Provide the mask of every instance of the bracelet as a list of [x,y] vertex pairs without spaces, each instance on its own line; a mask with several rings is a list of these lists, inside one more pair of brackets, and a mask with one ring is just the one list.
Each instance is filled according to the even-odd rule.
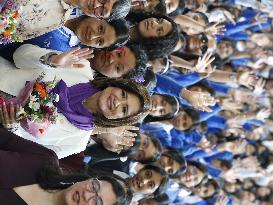
[[47,65],[51,67],[56,68],[57,66],[55,64],[51,63],[51,58],[53,55],[57,55],[58,54],[54,52],[50,52],[40,58],[40,62],[45,65]]

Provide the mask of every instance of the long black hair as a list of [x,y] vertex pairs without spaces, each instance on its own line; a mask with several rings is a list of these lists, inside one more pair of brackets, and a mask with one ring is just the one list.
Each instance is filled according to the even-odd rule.
[[109,182],[112,186],[114,192],[116,196],[116,201],[113,205],[122,205],[126,203],[126,192],[124,188],[117,180],[112,177],[104,175],[95,176],[91,176],[86,174],[73,174],[69,175],[67,174],[63,174],[61,170],[59,167],[48,165],[47,165],[37,173],[36,178],[38,184],[42,189],[49,190],[62,190],[67,188],[73,185],[78,182],[80,182],[94,178],[98,179],[99,180],[103,180]]
[[[166,16],[159,14],[142,13],[136,15],[132,14],[129,16],[127,16],[127,20],[129,21],[132,26],[137,26],[140,21],[150,18],[161,18],[166,20],[171,23],[172,27],[172,30],[166,35],[161,37],[157,37],[145,38],[141,37],[141,39],[131,41],[134,42],[141,43],[146,50],[147,56],[148,54],[148,59],[151,60],[162,57],[168,55],[173,52],[174,49],[179,39],[178,30],[177,24],[170,18]],[[138,33],[138,28],[137,31]]]
[[179,106],[180,106],[179,102],[176,97],[166,94],[153,93],[155,94],[153,95],[161,95],[167,103],[169,103],[172,107],[172,112],[166,114],[161,116],[153,116],[150,114],[145,118],[143,122],[146,123],[160,121],[168,120],[173,118],[178,114],[179,110]]
[[187,166],[187,162],[183,155],[182,156],[182,152],[177,151],[179,150],[172,149],[169,149],[165,150],[162,154],[162,156],[166,156],[173,159],[174,160],[180,165],[180,167],[176,172],[171,175],[170,176],[170,177],[175,178],[180,176],[184,173],[185,173]]

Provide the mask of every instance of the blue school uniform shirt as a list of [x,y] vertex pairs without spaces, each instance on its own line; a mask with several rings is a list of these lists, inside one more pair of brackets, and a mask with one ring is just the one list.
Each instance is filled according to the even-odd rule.
[[61,27],[63,28],[60,28],[40,36],[26,41],[24,42],[27,43],[39,46],[40,47],[55,50],[62,51],[64,52],[70,50],[70,49],[75,47],[80,44],[80,42],[78,38],[76,37],[74,33],[67,28],[65,27]]
[[212,87],[215,92],[215,94],[219,95],[223,95],[227,96],[229,91],[229,87],[230,88],[227,84],[215,82],[207,80],[206,81],[209,85],[210,86]]
[[216,115],[214,116],[213,116],[206,121],[208,129],[209,128],[213,128],[221,130],[225,130],[229,127],[226,124],[226,118],[222,116]]
[[184,99],[180,97],[180,93],[181,91],[184,87],[180,84],[169,77],[167,76],[156,73],[157,83],[156,82],[156,87],[154,88],[154,92],[162,94],[168,94],[174,96],[178,99],[179,99],[181,104],[190,106],[190,104]]
[[194,72],[186,74],[181,73],[178,71],[173,69],[164,74],[165,75],[169,77],[179,83],[182,87],[186,87],[194,84],[198,82],[202,79],[199,74],[200,73]]

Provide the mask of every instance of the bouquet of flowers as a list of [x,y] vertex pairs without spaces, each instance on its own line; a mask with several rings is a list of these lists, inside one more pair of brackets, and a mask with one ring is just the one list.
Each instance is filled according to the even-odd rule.
[[46,81],[48,82],[43,81],[45,73],[42,73],[35,81],[31,82],[30,81],[32,90],[29,95],[28,99],[19,112],[17,117],[20,122],[21,126],[28,132],[32,134],[33,136],[38,137],[43,135],[48,127],[52,124],[56,123],[57,112],[57,108],[53,104],[53,102],[57,102],[59,97],[58,95],[51,92],[51,90],[55,87],[56,83],[56,78],[52,81]]
[[1,0],[0,3],[0,44],[5,44],[3,45],[13,42],[21,42],[22,40],[20,36],[16,34],[16,31],[18,19],[20,17],[21,9],[20,5],[19,5],[14,1],[16,0]]

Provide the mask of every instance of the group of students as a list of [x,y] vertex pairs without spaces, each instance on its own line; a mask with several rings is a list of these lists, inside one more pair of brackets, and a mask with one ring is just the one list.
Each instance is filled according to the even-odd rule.
[[[273,90],[272,72],[273,62],[273,0],[81,0],[20,0],[22,14],[17,26],[17,32],[24,42],[12,42],[0,45],[0,124],[0,203],[4,205],[146,205],[252,205],[272,205],[273,179],[273,119],[271,113]],[[58,111],[55,124],[51,124],[42,134],[37,136],[26,129],[18,117],[18,112],[23,112],[21,107],[29,98],[29,83],[35,81],[42,73],[45,81],[56,79],[57,83],[52,92],[60,98],[53,104]]]

